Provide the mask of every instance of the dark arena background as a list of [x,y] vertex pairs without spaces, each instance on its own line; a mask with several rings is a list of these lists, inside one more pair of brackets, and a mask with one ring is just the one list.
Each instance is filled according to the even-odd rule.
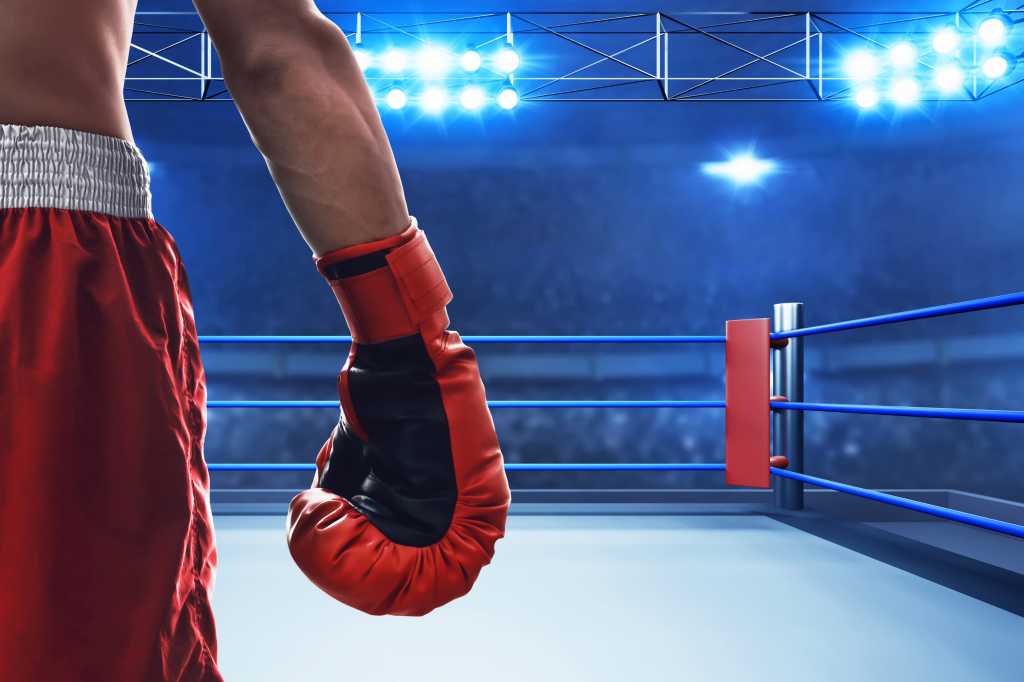
[[[674,9],[627,2],[563,0],[481,8],[477,3],[322,3],[367,59],[367,75],[394,148],[412,212],[427,232],[456,297],[449,313],[463,335],[723,335],[726,319],[772,317],[773,304],[802,301],[806,326],[1024,291],[1024,16],[1014,3],[835,0],[822,7],[740,1]],[[151,162],[156,217],[176,236],[190,274],[200,335],[347,335],[334,298],[315,267],[225,90],[215,56],[189,3],[141,0],[126,94],[138,144]],[[804,401],[816,403],[1021,409],[1024,386],[1024,309],[1017,306],[806,337]],[[925,546],[924,558],[892,559],[896,551],[873,540],[836,540],[1006,618],[997,628],[1018,650],[999,663],[954,626],[942,631],[954,653],[936,653],[938,645],[920,632],[931,620],[958,621],[957,606],[926,607],[901,631],[820,602],[837,639],[929,640],[886,667],[864,651],[845,651],[856,664],[833,679],[1021,679],[1021,540],[866,503],[820,502],[819,511],[859,521]],[[872,414],[806,412],[803,468],[806,474],[952,506],[961,494],[975,513],[1024,524],[1024,424],[942,419],[906,419]],[[630,344],[476,344],[489,400],[722,400],[725,385],[724,345]],[[507,463],[719,463],[725,459],[723,410],[585,407],[494,410],[495,422]],[[346,343],[214,343],[203,344],[211,401],[332,400]],[[544,504],[736,502],[721,474],[688,471],[512,471],[513,511],[544,512]],[[339,416],[336,409],[210,408],[205,457],[211,464],[310,463]],[[237,512],[277,513],[310,480],[311,471],[212,471],[214,508],[227,530],[249,522]],[[599,642],[564,641],[608,667],[569,664],[555,651],[537,651],[550,670],[526,666],[507,679],[612,679],[601,676],[615,667]],[[647,679],[752,679],[757,668],[689,671],[667,653],[654,654],[639,672]],[[498,61],[494,53],[512,42],[520,63],[507,75],[468,78],[459,68],[467,44]],[[694,610],[655,618],[664,630],[646,640],[654,648],[688,636],[675,618],[711,618]],[[440,45],[454,56],[447,77],[424,76],[420,46]],[[797,627],[786,597],[772,604],[779,642],[794,636],[786,628]],[[984,19],[1009,17],[1000,42],[979,30]],[[979,562],[971,578],[938,569],[958,562]],[[800,661],[776,661],[768,680]],[[236,650],[233,670],[254,674]],[[901,64],[897,44],[909,44],[914,54]],[[841,571],[831,589],[858,580]],[[227,651],[239,633],[223,627]],[[947,29],[963,44],[949,49]],[[400,71],[396,49],[411,61]],[[769,584],[788,575],[764,574]]]

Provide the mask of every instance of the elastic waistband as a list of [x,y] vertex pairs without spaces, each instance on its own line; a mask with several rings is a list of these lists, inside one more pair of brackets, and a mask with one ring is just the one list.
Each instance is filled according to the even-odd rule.
[[127,218],[152,218],[148,165],[138,148],[125,140],[92,133],[52,127],[1,124],[0,129],[0,208],[52,208],[96,212]]

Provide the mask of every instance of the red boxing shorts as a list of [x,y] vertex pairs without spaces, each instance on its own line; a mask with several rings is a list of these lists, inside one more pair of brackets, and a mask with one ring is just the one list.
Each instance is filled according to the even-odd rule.
[[210,597],[216,560],[203,442],[205,431],[205,381],[185,272],[173,239],[151,216],[147,164],[135,147],[124,140],[54,128],[0,126],[0,680],[7,682],[149,682],[167,680],[220,681]]

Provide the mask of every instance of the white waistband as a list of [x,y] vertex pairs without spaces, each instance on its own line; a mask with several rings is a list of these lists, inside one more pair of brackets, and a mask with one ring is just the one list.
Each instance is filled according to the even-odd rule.
[[50,127],[1,124],[0,129],[0,208],[18,208],[41,207],[97,212],[127,218],[152,218],[148,165],[137,147],[124,140],[92,133]]

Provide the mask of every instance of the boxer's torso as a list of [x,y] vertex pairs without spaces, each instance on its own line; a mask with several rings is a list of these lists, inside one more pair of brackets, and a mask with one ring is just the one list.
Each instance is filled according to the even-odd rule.
[[4,18],[0,25],[0,123],[55,126],[98,133],[131,140],[131,135],[122,90],[136,0],[90,0],[86,2],[63,0],[1,0],[0,8]]

